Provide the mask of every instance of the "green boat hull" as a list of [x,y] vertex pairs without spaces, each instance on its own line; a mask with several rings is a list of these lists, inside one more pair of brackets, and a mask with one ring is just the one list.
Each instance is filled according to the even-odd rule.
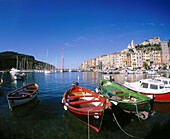
[[[150,98],[144,95],[139,94],[135,92],[129,90],[117,84],[113,83],[109,82],[111,81],[107,81],[103,80],[105,81],[100,82],[98,88],[99,92],[104,96],[108,98],[109,98],[110,102],[118,106],[122,109],[127,112],[131,112],[135,113],[144,112],[142,111],[149,112],[150,110]],[[116,95],[114,91],[118,89],[120,93],[121,90],[123,92]],[[133,99],[133,100],[131,99],[132,97]]]

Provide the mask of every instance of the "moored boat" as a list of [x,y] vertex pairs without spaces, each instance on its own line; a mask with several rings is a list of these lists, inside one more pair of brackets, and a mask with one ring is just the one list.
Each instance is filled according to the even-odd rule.
[[[96,93],[95,92],[85,88],[76,86],[79,84],[77,84],[73,87],[71,88],[66,91],[63,97],[62,103],[63,101],[64,105],[64,109],[67,110],[68,110],[75,114],[80,116],[81,115],[86,117],[89,116],[92,118],[96,119],[94,120],[99,120],[100,123],[100,121],[103,113],[105,109],[108,109],[111,105],[111,103],[106,99],[100,95]],[[88,124],[90,125],[89,126],[96,130],[98,133],[99,131],[99,129],[93,125]],[[87,125],[86,121],[85,122]]]
[[15,68],[12,68],[10,71],[10,73],[15,74],[16,73],[20,73],[22,71]]
[[3,79],[1,77],[0,82],[0,86],[3,82]]
[[163,82],[165,86],[165,88],[170,88],[170,78],[164,77],[158,77],[153,80],[155,80]]
[[9,107],[10,109],[16,106],[18,106],[26,103],[32,100],[36,97],[38,93],[38,89],[39,87],[36,83],[32,83],[32,84],[27,85],[15,90],[16,91],[13,91],[7,94],[7,98]]
[[119,107],[124,111],[130,113],[134,113],[142,119],[144,120],[147,119],[150,108],[150,98],[146,96],[142,95],[124,88],[120,85],[112,82],[103,80],[103,81],[100,82],[97,88],[98,91],[104,96],[109,98],[110,102],[111,102]]
[[14,79],[17,80],[21,80],[25,79],[26,75],[25,73],[17,73],[14,75]]
[[158,81],[150,79],[144,79],[140,80],[136,82],[125,82],[123,85],[127,88],[131,90],[135,91],[139,93],[147,96],[154,100],[156,102],[170,102],[170,88],[166,88],[163,82]]
[[3,82],[3,72],[0,79],[0,86]]
[[47,74],[51,74],[51,71],[49,70],[45,70],[44,73]]

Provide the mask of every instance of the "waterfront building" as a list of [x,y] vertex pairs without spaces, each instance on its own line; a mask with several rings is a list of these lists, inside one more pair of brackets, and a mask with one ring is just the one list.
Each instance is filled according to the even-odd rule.
[[136,67],[142,67],[142,55],[141,51],[137,51],[136,56]]
[[163,64],[167,64],[165,65],[169,64],[169,54],[168,43],[165,41],[161,42],[160,42],[162,50],[162,54],[163,58],[162,56],[163,62]]
[[152,67],[159,67],[163,66],[162,59],[162,55],[161,51],[153,51],[153,62]]
[[122,68],[126,68],[127,64],[126,60],[127,62],[127,53],[123,53],[122,56],[123,54],[122,67]]
[[127,67],[131,67],[131,54],[129,53],[127,53],[127,57],[126,64],[127,62]]
[[102,64],[102,70],[106,70],[108,67],[108,56],[106,55],[102,55],[102,60],[101,58]]
[[116,53],[115,56],[115,68],[119,68],[120,66],[119,61],[119,57],[120,53]]
[[135,46],[135,43],[133,39],[131,42],[132,43],[128,45],[126,49],[124,49],[117,53],[108,54],[96,57],[95,59],[89,61],[83,62],[83,68],[88,69],[92,68],[95,69],[102,69],[104,70],[116,68],[119,68],[134,67],[132,68],[143,67],[144,62],[145,64],[146,62],[148,66],[153,67],[162,67],[164,64],[168,66],[166,67],[169,67],[170,61],[170,52],[168,47],[168,43],[165,41],[161,41],[159,36],[155,38],[152,38],[143,42],[142,43]]
[[136,53],[131,53],[131,67],[136,68],[136,62],[137,64],[136,59]]
[[150,54],[147,50],[144,54],[144,62],[147,63],[148,66],[150,66]]
[[91,60],[91,64],[90,68],[93,69],[95,69],[96,65],[96,58],[95,58]]

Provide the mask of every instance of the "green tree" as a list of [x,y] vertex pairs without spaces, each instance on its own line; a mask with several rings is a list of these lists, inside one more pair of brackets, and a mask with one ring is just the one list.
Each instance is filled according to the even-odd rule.
[[144,61],[143,66],[145,69],[149,69],[150,68],[148,64],[145,62]]
[[163,67],[164,71],[167,67],[167,65],[164,64]]
[[170,47],[170,40],[169,38],[168,47]]

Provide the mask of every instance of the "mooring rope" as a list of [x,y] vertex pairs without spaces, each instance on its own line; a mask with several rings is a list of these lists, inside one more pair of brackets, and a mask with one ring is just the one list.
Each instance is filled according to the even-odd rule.
[[140,122],[141,122],[139,115],[138,107],[137,106],[137,102],[135,102],[136,110],[137,116]]
[[115,112],[113,112],[111,107],[109,107],[111,110],[114,118],[117,124],[122,131],[123,132],[127,135],[133,138],[143,139],[145,138],[134,136],[132,135],[123,130],[123,129],[118,122],[116,117],[114,113]]
[[103,108],[102,113],[101,121],[99,127],[99,132],[100,130],[102,125],[104,114],[106,103],[106,98],[104,98]]
[[88,111],[88,139],[90,139],[90,134],[89,121],[89,109]]

